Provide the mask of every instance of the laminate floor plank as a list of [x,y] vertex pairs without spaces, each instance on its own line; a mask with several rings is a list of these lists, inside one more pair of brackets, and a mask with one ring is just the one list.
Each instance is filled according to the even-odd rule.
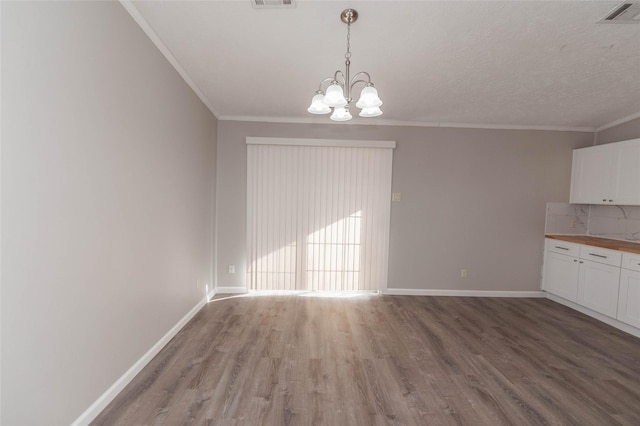
[[341,298],[316,297],[312,295],[255,295],[214,299],[189,322],[94,421],[94,425],[289,425],[436,425],[640,425],[640,339],[634,337],[549,300],[361,295]]

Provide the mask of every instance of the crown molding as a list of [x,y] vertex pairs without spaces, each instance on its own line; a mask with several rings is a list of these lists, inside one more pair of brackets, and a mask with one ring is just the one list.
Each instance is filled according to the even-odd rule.
[[145,33],[167,60],[175,69],[182,78],[214,116],[218,117],[219,115],[182,66],[172,53],[140,13],[131,0],[119,0],[121,4],[143,31]]
[[627,122],[635,119],[640,118],[640,112],[633,114],[622,118],[611,122],[601,126],[595,129],[596,134],[597,133],[607,129]]
[[278,123],[301,124],[325,124],[348,125],[370,125],[389,126],[422,127],[457,128],[478,129],[513,130],[565,131],[594,133],[597,130],[593,127],[545,126],[521,125],[491,124],[465,123],[431,122],[404,121],[379,119],[365,122],[328,122],[324,119],[312,117],[305,118],[301,117],[279,117],[257,116],[227,115],[220,115],[217,120],[224,121],[238,121],[257,122]]
[[583,132],[591,133],[595,131],[594,127],[561,126],[547,126],[525,125],[514,125],[492,124],[455,123],[440,122],[438,127],[463,128],[489,129],[510,130],[527,130],[550,131],[560,131]]

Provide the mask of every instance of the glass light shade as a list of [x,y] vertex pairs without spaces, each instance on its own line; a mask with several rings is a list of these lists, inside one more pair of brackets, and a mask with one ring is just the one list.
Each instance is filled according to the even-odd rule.
[[313,114],[326,114],[331,112],[331,108],[323,102],[324,96],[322,93],[317,93],[312,99],[311,105],[309,106],[308,111]]
[[327,89],[324,97],[323,102],[330,107],[343,107],[347,105],[347,101],[344,96],[342,87],[338,84],[331,84]]
[[377,89],[372,86],[366,86],[361,90],[360,98],[356,104],[358,108],[368,109],[369,108],[378,107],[382,105],[382,102],[378,96]]
[[369,108],[363,108],[359,114],[360,117],[370,118],[371,117],[376,117],[382,115],[383,113],[379,107],[373,107]]
[[347,121],[352,119],[352,117],[350,113],[348,108],[342,107],[335,107],[333,113],[330,117],[331,120],[336,121]]

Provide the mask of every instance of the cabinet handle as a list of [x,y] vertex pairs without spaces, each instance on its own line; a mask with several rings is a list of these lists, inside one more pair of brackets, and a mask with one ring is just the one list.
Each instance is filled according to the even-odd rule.
[[559,246],[553,246],[558,249],[567,250],[567,251],[571,249],[565,247]]
[[589,255],[602,258],[606,259],[607,257],[607,256],[591,253],[589,253]]
[[607,201],[612,202],[614,201],[610,199],[610,200]]
[[580,264],[584,263],[582,262],[584,261],[579,261]]
[[[575,259],[574,258],[573,262],[577,262],[579,260]],[[640,265],[640,264],[639,263],[639,265]]]
[[605,202],[608,200],[606,199],[601,200],[604,202]]

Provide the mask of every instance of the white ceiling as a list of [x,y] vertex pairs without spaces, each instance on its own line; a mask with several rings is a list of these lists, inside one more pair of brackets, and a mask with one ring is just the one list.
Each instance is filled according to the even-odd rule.
[[339,19],[340,12],[349,6],[357,9],[361,18],[351,26],[352,72],[369,71],[383,101],[384,116],[370,119],[355,118],[349,123],[404,124],[452,124],[505,127],[576,128],[594,129],[640,113],[640,24],[599,24],[595,23],[620,3],[616,1],[468,1],[298,1],[294,9],[253,9],[249,0],[230,1],[146,1],[122,2],[132,15],[176,65],[218,118],[305,122],[330,122],[327,116],[313,116],[305,111],[320,81],[343,67],[347,28]]

